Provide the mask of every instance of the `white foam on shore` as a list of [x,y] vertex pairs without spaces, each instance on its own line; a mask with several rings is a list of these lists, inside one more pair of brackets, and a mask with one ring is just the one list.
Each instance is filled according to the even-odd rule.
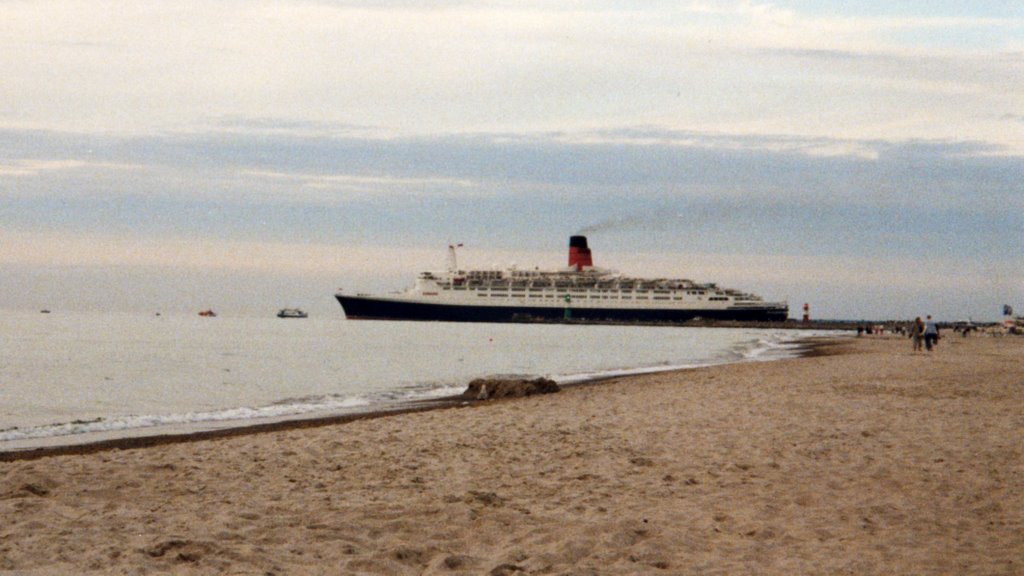
[[315,412],[334,410],[340,412],[372,405],[369,400],[357,398],[326,398],[318,401],[312,399],[296,402],[283,402],[258,408],[242,407],[216,411],[158,415],[142,415],[108,419],[102,418],[24,428],[18,428],[0,431],[0,442],[9,442],[42,438],[84,435],[99,433],[124,432],[158,427],[188,425],[214,424],[224,422],[250,422]]
[[548,376],[559,384],[577,384],[595,380],[697,368],[742,362],[771,361],[798,357],[802,349],[802,342],[808,338],[821,337],[834,337],[839,333],[827,331],[804,331],[799,333],[789,330],[775,332],[766,336],[738,344],[718,358],[696,363],[676,364],[663,364],[663,365],[557,375]]

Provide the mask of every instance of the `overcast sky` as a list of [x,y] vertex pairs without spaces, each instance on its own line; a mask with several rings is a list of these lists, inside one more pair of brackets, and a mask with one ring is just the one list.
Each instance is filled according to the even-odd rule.
[[563,266],[569,234],[586,232],[597,264],[631,274],[688,277],[789,300],[794,314],[808,301],[815,317],[900,318],[932,313],[944,319],[998,320],[1003,303],[1024,309],[1024,6],[1018,0],[901,2],[861,1],[438,2],[430,9],[413,2],[84,2],[0,1],[0,308],[113,309],[261,313],[295,305],[341,316],[331,296],[338,287],[361,291],[401,289],[422,269],[442,269],[448,242],[462,242],[464,266]]

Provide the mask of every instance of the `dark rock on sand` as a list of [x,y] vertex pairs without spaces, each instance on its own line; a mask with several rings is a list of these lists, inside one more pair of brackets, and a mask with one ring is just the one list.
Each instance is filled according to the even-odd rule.
[[507,564],[502,564],[492,569],[489,574],[491,576],[511,576],[517,573],[525,572],[524,568],[515,564],[505,563]]
[[466,399],[484,400],[501,398],[530,396],[536,394],[544,394],[558,392],[560,388],[554,381],[546,378],[537,378],[532,380],[518,379],[492,379],[480,378],[470,382],[467,389],[461,396]]

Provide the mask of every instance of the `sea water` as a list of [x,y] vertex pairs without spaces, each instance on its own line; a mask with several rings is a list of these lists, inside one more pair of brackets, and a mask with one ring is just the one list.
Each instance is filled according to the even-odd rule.
[[249,424],[265,420],[383,409],[460,393],[473,377],[548,377],[565,384],[611,375],[791,356],[802,333],[788,330],[537,324],[476,324],[433,322],[350,321],[339,315],[310,318],[159,316],[101,313],[51,313],[6,312],[0,322],[0,450],[55,443],[74,443],[98,435],[138,435],[173,426],[195,429]]

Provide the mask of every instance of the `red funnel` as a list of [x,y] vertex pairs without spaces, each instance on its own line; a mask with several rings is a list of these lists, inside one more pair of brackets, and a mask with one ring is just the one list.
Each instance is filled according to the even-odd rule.
[[591,252],[587,245],[587,240],[585,236],[571,236],[569,246],[569,266],[575,266],[577,270],[581,270],[585,267],[592,267],[593,263],[592,259]]

